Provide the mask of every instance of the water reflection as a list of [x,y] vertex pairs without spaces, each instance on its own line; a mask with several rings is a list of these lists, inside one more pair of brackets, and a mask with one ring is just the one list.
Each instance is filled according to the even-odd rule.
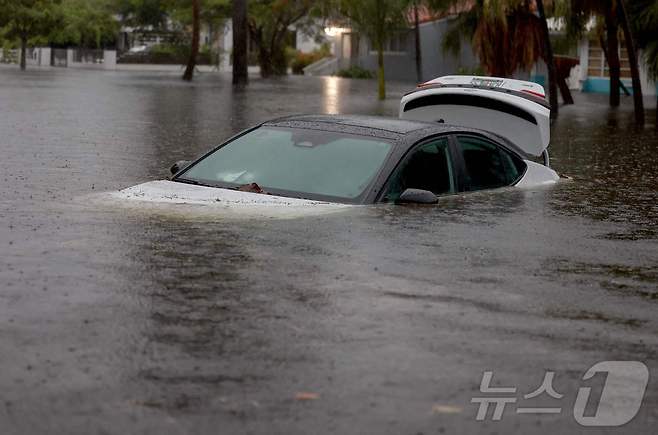
[[323,77],[324,87],[323,96],[324,102],[324,106],[323,111],[328,114],[335,114],[339,113],[339,107],[338,103],[339,93],[339,84],[340,78],[333,76]]
[[[655,196],[658,191],[658,180],[656,147],[658,143],[658,132],[650,125],[640,129],[634,125],[631,112],[627,110],[608,111],[604,106],[595,106],[590,102],[590,112],[585,112],[578,106],[565,107],[552,131],[552,154],[555,168],[574,177],[577,182],[561,185],[550,200],[550,204],[557,212],[572,216],[586,216],[599,221],[612,222],[620,224],[617,229],[609,233],[608,237],[615,239],[636,239],[640,238],[655,239],[658,235],[655,223],[658,219],[658,207]],[[595,102],[601,96],[592,96]],[[610,119],[616,120],[611,124]]]

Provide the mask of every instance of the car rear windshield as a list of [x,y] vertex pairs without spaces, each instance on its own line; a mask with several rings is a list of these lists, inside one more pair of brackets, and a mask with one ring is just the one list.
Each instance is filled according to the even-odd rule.
[[204,158],[176,178],[182,181],[194,181],[208,185],[224,187],[235,187],[255,183],[267,192],[278,194],[312,198],[332,197],[352,201],[363,195],[383,164],[391,148],[391,143],[379,138],[309,129],[274,127],[260,127],[226,144]]

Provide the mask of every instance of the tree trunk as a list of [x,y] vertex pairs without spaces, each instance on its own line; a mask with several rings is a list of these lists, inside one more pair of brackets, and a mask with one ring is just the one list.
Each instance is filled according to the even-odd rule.
[[574,101],[570,91],[567,83],[565,79],[561,77],[558,77],[558,84],[559,90],[565,105],[573,105]]
[[270,68],[273,75],[282,76],[287,74],[287,67],[288,67],[285,53],[286,41],[288,35],[286,29],[282,30],[284,31],[278,32],[275,30],[272,36],[269,50],[270,58]]
[[417,82],[420,83],[423,81],[422,70],[422,58],[421,47],[419,21],[418,0],[416,0],[414,4],[414,20],[415,30],[415,64],[416,68]]
[[200,0],[192,0],[193,29],[191,49],[190,57],[188,61],[187,66],[182,78],[187,81],[191,81],[193,77],[199,51],[200,29]]
[[233,64],[232,68],[233,72],[233,85],[243,85],[248,83],[248,59],[247,61],[248,52],[247,37],[248,33],[247,18],[247,0],[233,0]]
[[550,40],[550,36],[544,9],[543,0],[536,0],[536,4],[540,19],[544,44],[545,59],[548,70],[549,101],[551,108],[551,118],[554,119],[557,117],[559,108],[558,107],[557,77],[552,47]]
[[251,27],[250,31],[252,44],[258,49],[258,59],[260,70],[260,74],[262,78],[266,78],[277,75],[285,75],[287,72],[287,67],[285,55],[284,42],[282,38],[274,34],[271,41],[264,41],[262,29]]
[[565,105],[570,105],[575,104],[566,80],[569,76],[572,69],[574,67],[580,62],[576,59],[560,56],[554,56],[553,58],[556,70],[558,88],[562,97],[563,103]]
[[624,2],[623,0],[617,0],[619,16],[619,20],[622,27],[631,70],[635,117],[637,124],[644,125],[644,111],[643,100],[637,54]]
[[384,65],[384,56],[382,43],[380,42],[377,47],[378,63],[378,96],[380,100],[385,100],[386,98],[385,78]]
[[20,69],[22,70],[26,70],[26,62],[27,40],[27,36],[24,35],[20,37],[21,43],[20,64]]
[[260,43],[253,41],[258,45],[259,53],[258,58],[260,69],[260,74],[262,78],[267,78],[273,75],[272,63],[271,54],[263,46],[262,42]]
[[607,39],[607,57],[609,69],[610,83],[610,88],[609,103],[611,107],[618,107],[620,104],[620,82],[621,84],[620,73],[619,46],[618,33],[618,24],[615,12],[612,8],[612,1],[609,0],[606,7],[605,20]]
[[273,51],[271,56],[272,60],[272,68],[274,75],[281,76],[287,75],[288,70],[288,66],[284,48],[286,44],[282,43],[276,46]]

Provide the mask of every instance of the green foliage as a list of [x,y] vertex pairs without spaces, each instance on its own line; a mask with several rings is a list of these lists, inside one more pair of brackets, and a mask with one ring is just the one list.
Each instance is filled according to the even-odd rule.
[[381,49],[390,37],[401,30],[407,28],[407,12],[408,8],[412,2],[409,0],[340,0],[340,11],[351,20],[353,26],[356,31],[366,36],[373,44],[376,49]]
[[648,68],[649,74],[653,80],[658,81],[658,41],[655,40],[648,43],[645,47],[644,58]]
[[460,13],[451,24],[444,35],[442,46],[444,52],[449,53],[455,56],[458,56],[462,48],[461,44],[463,39],[471,40],[478,26],[479,19],[476,7],[466,12]]
[[462,75],[468,75],[481,76],[485,75],[486,71],[485,72],[484,68],[480,65],[477,66],[472,68],[460,67],[458,68],[457,73],[457,74]]
[[[557,0],[554,2],[553,15],[562,19],[566,26],[566,33],[572,39],[578,39],[589,33],[593,34],[597,36],[603,33],[605,29],[603,17],[606,9],[609,6],[610,0]],[[589,25],[593,18],[595,24],[591,29]]]
[[654,0],[627,0],[628,12],[638,48],[643,50],[643,59],[647,66],[649,74],[653,79],[658,81],[658,3]]
[[[191,49],[190,45],[185,43],[165,43],[152,46],[148,51],[136,53],[126,53],[119,58],[118,62],[124,64],[185,64],[189,58]],[[197,59],[197,64],[202,65],[211,65],[217,63],[218,55],[216,51],[212,50],[210,46],[204,44],[200,49]]]
[[121,18],[124,25],[139,28],[146,28],[151,27],[158,30],[166,25],[168,13],[169,0],[113,0],[115,3],[115,10]]
[[355,30],[369,39],[377,52],[378,68],[377,72],[378,80],[378,95],[380,100],[384,100],[386,96],[384,61],[384,45],[391,36],[400,30],[407,27],[407,15],[408,9],[413,2],[409,0],[340,0],[340,11],[349,18]]
[[[190,0],[106,0],[114,3],[114,10],[121,18],[122,24],[140,29],[159,30],[167,30],[168,19],[172,21],[179,30],[183,30],[192,24],[192,4]],[[217,25],[231,15],[231,0],[200,0],[200,21],[209,25]]]
[[61,15],[61,23],[49,33],[49,41],[57,45],[70,45],[87,48],[98,48],[114,45],[117,32],[119,31],[119,24],[113,16],[113,5],[112,0],[62,0],[60,11]]
[[250,0],[248,21],[250,40],[256,49],[262,76],[266,77],[272,75],[282,75],[286,73],[288,64],[286,53],[286,47],[291,45],[290,32],[292,28],[305,33],[313,33],[315,26],[315,18],[319,17],[325,10],[329,0]]
[[355,65],[349,68],[340,70],[336,73],[336,76],[344,78],[363,79],[370,79],[374,78],[374,74],[370,71]]
[[[209,25],[218,25],[231,15],[231,0],[201,0],[200,5],[200,21]],[[190,0],[167,0],[165,14],[180,27],[189,27],[192,23],[192,8]]]
[[117,0],[0,0],[0,34],[4,35],[4,39],[21,39],[25,38],[33,44],[73,45],[88,48],[98,48],[114,44],[119,25],[114,16]]
[[0,27],[5,38],[10,40],[15,39],[25,40],[46,35],[56,26],[61,18],[59,7],[59,0],[0,0]]
[[160,44],[150,47],[149,53],[154,56],[171,57],[179,57],[185,60],[189,55],[189,48],[187,45],[177,44]]
[[565,35],[561,35],[551,35],[551,42],[553,49],[554,53],[557,55],[576,57],[578,56],[578,41]]

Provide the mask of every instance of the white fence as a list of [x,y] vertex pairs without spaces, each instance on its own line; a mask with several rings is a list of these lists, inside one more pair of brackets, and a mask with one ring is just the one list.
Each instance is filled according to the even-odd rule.
[[19,55],[19,50],[0,49],[0,63],[18,63]]
[[[27,49],[26,54],[26,65],[31,66],[43,67],[46,66],[52,66],[74,68],[86,68],[110,70],[116,69],[116,50],[110,50],[67,49],[52,49],[49,47],[37,47]],[[20,49],[16,50],[0,50],[0,62],[7,63],[20,63]]]

